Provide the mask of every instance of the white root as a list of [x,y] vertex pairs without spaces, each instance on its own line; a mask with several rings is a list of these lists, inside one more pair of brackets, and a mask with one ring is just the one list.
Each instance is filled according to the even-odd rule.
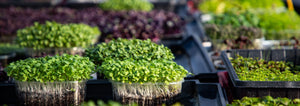
[[[135,100],[154,100],[157,98],[162,98],[173,97],[177,95],[181,92],[182,82],[182,81],[171,83],[167,85],[168,84],[162,83],[143,83],[145,84],[133,83],[132,84],[126,83],[116,82],[112,81],[114,97],[115,99],[123,102],[123,104],[126,100],[123,99],[130,98],[134,100],[135,101],[128,101],[126,102],[132,103],[136,102],[137,103],[139,102]],[[142,102],[142,103],[138,105],[147,105],[147,103]]]
[[37,105],[50,106],[59,105],[63,106],[68,105],[80,105],[80,104],[84,99],[84,95],[85,81],[78,82],[78,81],[58,82],[49,82],[45,83],[35,82],[16,82],[17,87],[18,95],[23,102],[24,104],[21,105]]

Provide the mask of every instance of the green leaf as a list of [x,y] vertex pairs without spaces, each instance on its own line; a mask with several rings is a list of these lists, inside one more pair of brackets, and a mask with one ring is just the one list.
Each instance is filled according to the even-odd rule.
[[101,32],[97,29],[99,28],[94,28],[84,24],[72,24],[74,23],[66,24],[58,24],[60,23],[46,21],[46,23],[42,25],[43,24],[36,23],[32,26],[27,27],[22,29],[17,30],[17,43],[21,46],[29,48],[39,49],[48,48],[63,48],[78,47],[82,47],[84,48],[89,46],[93,44],[92,40],[101,34]]
[[62,56],[57,55],[52,57],[48,56],[39,58],[29,58],[24,60],[20,60],[9,64],[5,69],[8,73],[8,76],[10,76],[20,81],[36,81],[40,82],[55,81],[70,81],[85,80],[89,78],[90,78],[90,74],[95,72],[95,67],[94,63],[90,61],[87,57],[81,57],[77,55],[74,56],[72,55],[63,54]]
[[[105,75],[106,78],[116,81],[120,82],[133,83],[137,83],[156,82],[167,83],[180,81],[189,74],[187,70],[185,70],[182,66],[178,65],[174,62],[169,60],[154,60],[150,61],[144,60],[135,60],[131,59],[123,60],[118,60],[111,59],[104,61],[102,65],[100,67],[101,72]],[[167,70],[171,68],[173,68],[173,72],[171,75],[170,72],[172,70]],[[128,68],[129,66],[133,68]],[[129,74],[124,74],[124,73],[128,73]]]

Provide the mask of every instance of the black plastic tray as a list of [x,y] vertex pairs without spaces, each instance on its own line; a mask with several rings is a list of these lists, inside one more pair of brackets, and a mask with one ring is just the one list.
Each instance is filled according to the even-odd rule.
[[6,83],[0,82],[0,105],[3,104],[14,104],[18,103],[18,99],[16,98],[18,98],[16,94],[16,91],[15,84],[10,83]]
[[237,75],[229,59],[228,60],[228,56],[229,56],[235,59],[237,54],[244,57],[260,58],[264,59],[268,61],[270,60],[277,61],[285,61],[292,62],[297,65],[299,65],[300,63],[300,50],[296,50],[291,49],[287,50],[237,50],[223,51],[222,53],[222,57],[225,64],[229,73],[230,78],[232,79],[233,83],[236,86],[253,87],[266,88],[264,87],[283,88],[300,88],[300,81],[243,81],[239,80]]
[[[200,83],[196,80],[185,80],[185,81],[182,86],[182,93],[175,99],[174,103],[179,101],[182,105],[187,106],[226,106],[227,102],[228,102],[226,96],[223,92],[223,90],[220,85],[221,84],[215,83]],[[90,81],[87,85],[87,92],[86,101],[93,100],[93,101],[100,100],[106,101],[111,100],[113,100],[111,84],[109,81],[93,80],[95,81]],[[171,104],[166,104],[169,105]]]
[[203,74],[215,74],[216,72],[215,68],[214,68],[212,63],[210,60],[206,51],[203,47],[200,40],[195,36],[190,36],[184,39],[185,40],[178,41],[175,43],[162,42],[162,44],[163,44],[170,48],[173,53],[175,56],[175,60],[174,60],[177,64],[182,65],[185,69],[194,74],[188,77],[192,77],[196,79],[200,77],[198,76],[206,76]]
[[[182,93],[178,96],[174,102],[179,102],[184,105],[187,106],[225,106],[227,102],[226,98],[219,84],[213,83],[206,83],[204,84],[194,80],[186,80],[183,84],[182,89]],[[112,91],[112,86],[110,82],[106,80],[90,80],[87,82],[86,95],[85,101],[94,100],[94,101],[99,100],[107,101],[109,100],[113,100]],[[9,104],[13,105],[18,103],[18,98],[17,100],[15,85],[13,84],[8,84],[0,83],[0,105],[3,104]]]
[[236,54],[245,57],[261,58],[266,60],[281,61],[287,61],[292,62],[297,65],[299,65],[300,63],[300,50],[296,50],[290,49],[288,50],[231,50],[223,51],[221,55],[223,60],[225,64],[230,78],[232,83],[233,89],[233,98],[235,99],[239,99],[245,96],[252,97],[260,97],[270,95],[274,97],[282,97],[295,98],[299,98],[300,96],[300,81],[240,81],[228,57],[229,56],[233,58],[236,58]]
[[[109,81],[99,80],[95,80],[93,81],[89,81],[89,83],[87,83],[87,90],[86,101],[93,100],[93,101],[102,100],[104,101],[113,100],[112,86],[110,82]],[[197,106],[199,105],[198,96],[197,98],[196,84],[200,82],[192,80],[188,80],[184,82],[182,86],[182,93],[178,96],[174,102],[179,102],[187,106]]]
[[198,95],[200,103],[201,106],[226,106],[226,105],[228,102],[226,96],[223,92],[222,88],[221,88],[220,84],[216,83],[199,83],[201,84],[197,84]]

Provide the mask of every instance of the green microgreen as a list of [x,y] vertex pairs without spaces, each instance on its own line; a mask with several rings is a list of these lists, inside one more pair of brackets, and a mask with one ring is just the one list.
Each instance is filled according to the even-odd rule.
[[174,61],[166,60],[152,60],[154,61],[138,60],[131,59],[120,61],[122,60],[118,60],[110,59],[111,60],[107,60],[101,65],[100,69],[102,73],[109,79],[114,81],[126,83],[145,83],[149,82],[153,83],[157,82],[162,83],[166,83],[182,81],[184,77],[186,77],[188,73],[189,72],[182,67],[183,66],[177,65]]
[[293,68],[293,66],[291,63],[283,61],[268,61],[261,59],[246,58],[238,55],[236,59],[232,59],[231,62],[237,74],[239,79],[243,81],[300,81],[300,78],[299,71],[297,68]]
[[20,60],[15,62],[10,63],[5,69],[7,72],[8,76],[12,77],[16,80],[21,81],[32,81],[43,82],[64,81],[77,81],[89,79],[91,78],[90,74],[94,73],[95,69],[95,67],[94,63],[89,60],[89,58],[76,55],[71,55],[65,54],[61,56],[57,55],[52,57],[48,56],[39,58],[29,58],[24,60]]
[[72,24],[74,23],[68,24],[61,24],[54,22],[50,22],[48,21],[44,24],[34,23],[34,25],[17,31],[17,42],[20,46],[24,47],[37,49],[50,48],[65,48],[78,47],[82,47],[84,48],[89,46],[94,43],[93,42],[94,39],[97,39],[97,36],[101,34],[97,27],[94,27],[94,28],[84,24]]

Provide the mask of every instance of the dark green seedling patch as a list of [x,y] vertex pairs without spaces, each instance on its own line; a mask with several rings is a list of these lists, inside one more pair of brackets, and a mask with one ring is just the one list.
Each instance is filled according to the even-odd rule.
[[103,9],[104,10],[115,10],[119,11],[124,10],[122,11],[127,10],[127,11],[130,10],[144,11],[148,11],[152,10],[153,6],[153,4],[146,0],[125,0],[127,1],[121,0],[107,0],[106,2],[99,4],[99,7]]
[[97,27],[94,27],[94,28],[84,24],[61,24],[54,22],[50,22],[48,21],[44,24],[34,23],[34,25],[17,31],[17,42],[20,46],[24,47],[37,49],[50,48],[65,48],[78,47],[82,47],[84,48],[89,46],[94,43],[93,42],[100,34],[100,32]]
[[110,60],[105,61],[100,68],[101,72],[109,79],[113,80],[114,81],[126,83],[145,83],[149,82],[154,83],[167,83],[182,81],[184,77],[186,77],[188,73],[189,72],[182,67],[183,66],[177,65],[174,61],[166,60],[152,60],[154,61],[138,60],[129,59],[123,61],[110,59]]
[[294,99],[294,100],[286,98],[282,98],[278,97],[279,98],[274,98],[270,96],[266,96],[261,98],[257,97],[244,97],[240,100],[235,100],[230,104],[226,105],[229,106],[299,106],[300,104],[299,99]]
[[292,64],[287,62],[281,61],[268,61],[261,59],[245,58],[241,56],[238,55],[236,59],[231,59],[231,62],[237,74],[239,79],[243,81],[300,81],[299,68],[297,67],[294,68]]
[[15,80],[20,81],[25,81],[29,82],[31,81],[44,82],[65,81],[79,81],[89,79],[92,77],[90,75],[95,72],[95,67],[94,63],[89,60],[89,58],[76,55],[75,56],[71,55],[63,54],[65,55],[59,56],[57,55],[53,57],[48,56],[40,58],[29,58],[24,60],[20,60],[9,64],[10,65],[4,69],[7,71],[8,76],[13,77]]
[[102,43],[98,45],[97,46],[86,50],[85,52],[86,56],[90,58],[93,62],[99,65],[104,61],[108,59],[123,60],[129,59],[140,60],[146,60],[148,61],[165,59],[166,60],[170,60],[174,59],[174,56],[169,48],[162,46],[164,45],[159,45],[152,42],[151,41],[150,39],[146,40],[133,39],[129,40],[125,39],[118,38],[120,39],[110,41],[109,43]]

